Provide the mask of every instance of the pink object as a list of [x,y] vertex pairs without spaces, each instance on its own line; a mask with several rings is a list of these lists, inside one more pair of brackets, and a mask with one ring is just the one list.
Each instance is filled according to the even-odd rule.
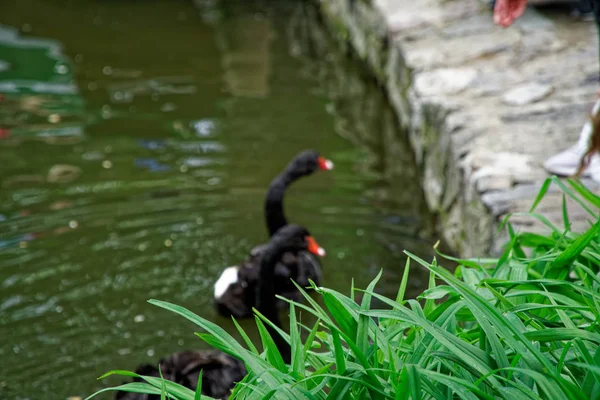
[[527,4],[527,0],[497,0],[494,7],[494,23],[500,25],[505,28],[509,26],[518,18],[524,13]]
[[10,130],[8,129],[0,128],[0,139],[7,139],[10,134]]

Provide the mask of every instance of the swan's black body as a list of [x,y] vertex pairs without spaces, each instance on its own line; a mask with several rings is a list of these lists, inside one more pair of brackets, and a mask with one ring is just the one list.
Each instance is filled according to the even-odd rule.
[[[271,236],[281,228],[288,224],[283,208],[283,202],[286,189],[294,182],[304,176],[310,175],[318,169],[332,169],[332,163],[321,157],[318,152],[310,150],[299,153],[283,172],[272,181],[267,192],[265,204],[265,214],[267,228]],[[219,313],[226,316],[247,317],[252,315],[252,309],[255,305],[254,293],[258,278],[258,270],[266,245],[261,245],[252,249],[249,257],[237,266],[237,281],[230,283],[224,293],[219,295],[215,294],[215,300]],[[292,280],[304,287],[309,286],[309,279],[319,284],[321,279],[321,266],[318,260],[311,254],[305,251],[289,252],[281,256],[281,261],[277,264],[274,281],[276,289],[276,293],[290,299],[300,299],[299,294]],[[278,306],[285,306],[284,302],[277,300]]]
[[[159,362],[163,378],[177,383],[190,389],[195,390],[201,370],[203,377],[202,394],[218,399],[227,399],[234,384],[242,380],[246,373],[245,365],[240,361],[220,351],[185,351],[172,354]],[[159,400],[161,396],[135,393],[117,392],[116,400]],[[140,375],[160,377],[158,367],[147,364],[139,366],[135,372]],[[135,378],[134,382],[141,382],[140,378]]]
[[[246,373],[245,365],[240,361],[219,351],[189,351],[179,352],[159,361],[163,377],[195,391],[201,370],[203,375],[202,386],[202,394],[216,398],[224,399],[228,397],[236,382],[242,380]],[[278,231],[264,248],[258,273],[258,286],[254,293],[257,310],[277,326],[281,327],[277,306],[274,300],[276,292],[274,276],[278,264],[282,256],[288,252],[307,251],[309,247],[307,240],[311,235],[305,228],[295,225],[288,225]],[[273,328],[267,327],[285,362],[290,363],[290,346]],[[159,400],[161,396],[136,393],[116,392],[116,400]],[[158,368],[151,365],[145,364],[139,366],[135,372],[141,375],[160,377]],[[133,382],[142,380],[137,378]]]

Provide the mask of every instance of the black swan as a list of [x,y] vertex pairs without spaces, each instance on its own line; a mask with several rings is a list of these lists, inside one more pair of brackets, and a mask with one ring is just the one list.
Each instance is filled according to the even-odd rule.
[[[261,245],[252,249],[249,257],[239,265],[225,268],[214,286],[214,297],[218,312],[225,316],[232,315],[239,318],[251,316],[255,300],[254,292],[258,281],[258,268],[265,245]],[[283,200],[286,188],[301,177],[310,175],[318,169],[325,170],[331,170],[334,166],[332,162],[321,156],[317,151],[308,150],[300,153],[293,159],[283,172],[272,181],[267,192],[265,204],[266,225],[270,236],[280,229],[288,224],[283,208]],[[274,279],[277,293],[287,298],[298,299],[299,294],[291,280],[302,286],[308,286],[309,279],[319,284],[321,277],[321,267],[319,261],[307,251],[289,252],[284,254],[277,266]],[[285,302],[277,300],[278,306],[285,306]]]
[[[186,351],[175,353],[168,357],[159,361],[163,377],[195,391],[200,371],[203,371],[202,394],[215,398],[225,399],[229,396],[231,389],[247,374],[243,362],[215,349],[204,351]],[[264,246],[259,272],[259,283],[255,294],[256,298],[257,310],[277,326],[281,327],[277,306],[275,302],[276,289],[274,277],[277,266],[283,256],[288,252],[307,251],[319,256],[324,254],[324,250],[320,247],[305,228],[297,225],[287,225],[275,233],[268,244]],[[291,352],[289,344],[273,329],[267,325],[268,330],[279,350],[285,363],[289,363],[291,358]],[[115,396],[116,400],[158,400],[161,396],[118,391]],[[136,374],[160,377],[157,367],[147,364],[142,364],[136,370]],[[141,378],[135,378],[134,382],[141,382]]]
[[[242,380],[247,373],[244,364],[237,359],[217,350],[202,350],[200,351],[184,351],[173,354],[159,361],[163,378],[177,383],[192,390],[195,390],[201,370],[203,377],[202,394],[219,399],[227,399],[235,383]],[[160,395],[143,394],[117,391],[115,400],[160,400]],[[160,377],[158,367],[148,364],[142,364],[134,371],[140,375]],[[134,378],[133,382],[143,382],[141,378]]]

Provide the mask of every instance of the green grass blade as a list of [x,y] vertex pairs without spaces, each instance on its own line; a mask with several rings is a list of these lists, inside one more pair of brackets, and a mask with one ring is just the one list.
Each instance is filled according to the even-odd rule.
[[87,397],[85,400],[91,399],[102,393],[113,391],[120,391],[132,393],[151,394],[156,395],[160,395],[162,391],[152,386],[147,383],[139,382],[134,382],[132,383],[127,383],[119,386],[106,388],[100,390]]
[[116,375],[139,378],[141,376],[137,374],[137,373],[125,370],[110,370],[96,379],[101,380],[110,376],[115,375]]
[[[366,353],[369,346],[369,324],[372,320],[366,315],[360,314],[358,319],[357,330],[356,343],[358,348],[362,353]],[[364,293],[363,298],[361,304],[361,309],[367,312],[370,308],[371,300],[372,296],[369,294],[374,290],[377,283],[381,278],[383,271],[382,269],[378,274],[370,283]]]
[[566,198],[565,194],[563,192],[562,197],[562,209],[563,223],[566,231],[570,231],[571,229],[571,224],[570,219],[568,214]]
[[317,320],[315,324],[311,330],[306,340],[302,351],[306,354],[311,348],[313,343],[320,324],[320,320]]
[[574,328],[550,328],[525,332],[524,336],[533,341],[543,342],[562,341],[568,341],[576,339],[581,339],[600,344],[600,335],[596,333]]
[[203,372],[205,371],[201,370],[199,374],[198,380],[195,393],[194,400],[201,400],[202,398],[202,390]]
[[291,372],[296,379],[301,379],[304,375],[304,367],[305,363],[304,356],[303,347],[300,339],[294,304],[290,304],[290,309],[289,313],[290,317],[290,336],[291,358]]
[[547,178],[543,183],[536,198],[535,199],[529,211],[531,214],[536,209],[540,202],[545,196],[552,182],[551,178]]
[[406,368],[410,391],[412,400],[417,400],[421,399],[421,378],[418,367],[414,365],[407,365]]
[[[448,387],[455,394],[462,399],[475,400],[483,399],[488,400],[495,400],[494,396],[488,394],[467,380],[458,378],[454,376],[447,375],[432,371],[421,369],[420,373],[430,378],[432,381],[437,382]],[[447,398],[453,398],[452,396]]]
[[597,208],[600,208],[600,197],[591,191],[586,187],[578,180],[572,179],[567,179],[567,181],[572,188],[582,197],[588,201],[591,204]]
[[161,400],[166,400],[166,390],[165,381],[162,374],[162,370],[160,364],[158,367],[159,373],[161,380]]
[[[432,312],[435,308],[436,304],[435,305],[435,300],[430,298],[426,298],[425,304],[423,308],[424,310],[425,315],[428,315],[432,313]],[[435,274],[431,271],[430,270],[429,277],[428,290],[431,291],[435,289],[436,287]]]
[[335,384],[333,384],[331,389],[328,394],[327,399],[342,399],[346,398],[351,388],[353,387],[354,383],[353,381],[349,380],[336,379]]
[[410,259],[411,258],[407,257],[400,286],[396,297],[396,301],[397,303],[401,303],[404,301],[406,290],[408,283],[409,274],[410,270]]
[[336,372],[340,375],[344,375],[346,371],[346,367],[345,352],[343,348],[341,343],[340,336],[337,331],[333,326],[330,331],[331,331],[331,338],[333,342],[334,346],[334,352],[336,363]]
[[550,179],[565,193],[574,200],[581,205],[582,208],[587,211],[590,215],[596,219],[599,217],[588,205],[581,197],[586,197],[581,195],[581,193],[575,193],[568,187],[556,176],[552,176]]
[[326,291],[322,293],[325,304],[329,312],[339,327],[356,341],[358,332],[358,322],[344,305],[340,301],[337,297]]
[[269,364],[273,366],[278,370],[282,372],[287,372],[287,367],[285,364],[277,346],[263,323],[257,315],[255,321],[258,328],[263,347],[266,352]]
[[600,228],[600,221],[598,221],[584,234],[571,243],[556,259],[552,264],[552,268],[563,268],[572,264],[573,262],[582,252],[596,236]]
[[219,349],[239,359],[245,359],[250,353],[239,344],[227,331],[215,324],[207,320],[180,306],[166,302],[152,299],[148,301],[149,303],[173,312],[191,321],[205,330],[218,340],[220,344]]
[[167,394],[173,397],[173,396],[179,399],[188,399],[192,400],[194,397],[194,393],[189,389],[174,382],[155,377],[140,375],[134,372],[121,370],[114,370],[108,372],[97,379],[100,379],[113,375],[119,375],[143,379],[148,384],[155,388],[158,392],[156,394],[160,395],[161,393],[162,386],[165,385]]
[[250,351],[257,355],[259,354],[258,350],[253,343],[242,327],[241,327],[237,321],[234,317],[232,317],[232,321],[238,332],[244,341],[244,342]]

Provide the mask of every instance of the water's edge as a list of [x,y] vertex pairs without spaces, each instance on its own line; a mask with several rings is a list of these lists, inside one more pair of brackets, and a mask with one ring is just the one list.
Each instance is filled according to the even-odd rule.
[[408,137],[418,166],[428,210],[436,216],[436,230],[452,251],[466,257],[487,254],[493,246],[494,217],[472,186],[463,184],[462,174],[458,164],[459,160],[452,149],[449,129],[446,125],[447,110],[437,105],[421,103],[412,93],[413,77],[411,69],[406,63],[401,46],[390,39],[386,20],[370,2],[347,0],[331,0],[318,2],[321,15],[332,34],[342,46],[349,46],[383,87],[400,125]]

